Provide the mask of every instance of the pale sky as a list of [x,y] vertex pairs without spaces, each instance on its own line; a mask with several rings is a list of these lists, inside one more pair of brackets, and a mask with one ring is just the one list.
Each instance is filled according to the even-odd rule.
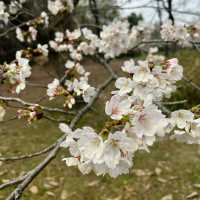
[[[127,1],[125,0],[118,0],[119,4],[123,7],[128,9],[121,10],[122,15],[125,16],[129,14],[134,11],[134,12],[138,13],[142,13],[143,16],[146,22],[151,22],[153,23],[158,20],[158,16],[156,10],[154,9],[148,8],[144,8],[132,9],[132,7],[136,7],[144,5],[151,6],[156,6],[156,1],[154,0],[133,0],[127,3],[123,3]],[[199,14],[199,16],[190,15],[184,14],[180,14],[175,12],[173,13],[177,23],[189,23],[195,21],[200,21],[200,4],[200,0],[173,0],[173,8],[174,10],[185,11],[190,11]],[[163,19],[167,19],[169,17],[168,16],[165,10],[163,10]]]

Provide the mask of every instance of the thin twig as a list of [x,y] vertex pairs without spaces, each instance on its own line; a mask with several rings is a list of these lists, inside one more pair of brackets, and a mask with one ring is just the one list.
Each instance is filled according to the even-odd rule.
[[0,124],[3,123],[9,122],[14,120],[18,119],[17,116],[13,116],[15,117],[12,117],[8,119],[1,121],[0,120]]
[[162,105],[174,105],[187,103],[187,100],[180,100],[180,101],[166,102],[161,102]]
[[44,85],[35,83],[28,82],[26,83],[28,86],[35,87],[43,88],[47,89],[48,87]]
[[200,87],[196,84],[193,82],[191,82],[193,81],[188,78],[184,76],[183,77],[184,82],[185,81],[193,87],[199,91],[200,91]]
[[4,157],[0,157],[0,161],[10,161],[23,160],[33,158],[39,156],[40,156],[47,153],[52,150],[55,146],[55,144],[51,145],[37,152],[30,154],[22,155],[18,156]]
[[0,190],[4,189],[10,186],[15,185],[21,182],[26,178],[28,174],[25,175],[21,176],[20,176],[7,182],[0,185]]
[[13,97],[8,97],[0,96],[0,100],[7,101],[16,102],[21,104],[25,106],[40,106],[42,110],[43,110],[51,112],[58,112],[68,114],[74,114],[74,112],[70,111],[66,111],[62,109],[57,108],[53,108],[45,106],[44,106],[37,104],[25,101],[19,98]]

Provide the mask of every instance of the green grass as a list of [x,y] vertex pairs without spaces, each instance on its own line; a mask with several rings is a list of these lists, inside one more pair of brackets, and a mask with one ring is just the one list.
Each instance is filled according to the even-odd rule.
[[[62,149],[57,157],[31,184],[29,188],[25,191],[22,199],[27,200],[43,200],[60,199],[81,200],[156,200],[168,194],[172,194],[175,200],[183,200],[189,194],[194,191],[200,192],[199,189],[194,187],[194,184],[200,184],[200,148],[196,145],[188,145],[176,143],[175,141],[162,141],[153,146],[150,153],[142,152],[137,153],[134,160],[134,166],[129,175],[124,175],[114,179],[107,176],[102,177],[98,177],[93,174],[84,176],[75,168],[69,168],[60,160],[67,155],[66,149]],[[63,134],[59,130],[56,123],[43,119],[28,125],[23,121],[14,121],[3,124],[0,124],[0,153],[3,155],[19,155],[34,152],[51,144]],[[39,157],[29,160],[3,163],[0,167],[0,181],[3,182],[7,179],[11,179],[35,167],[44,157]],[[98,130],[102,129],[102,125],[106,118],[103,107],[105,100],[109,98],[109,89],[107,89],[85,117],[79,122],[78,127],[87,124],[91,125]],[[187,77],[192,79],[195,83],[199,84],[200,68],[200,59],[199,54],[190,50],[187,50],[176,53],[184,66]],[[180,100],[187,99],[188,103],[181,105],[187,108],[196,103],[200,103],[200,93],[192,88],[182,80],[179,85],[179,91],[172,95],[172,100]],[[105,72],[98,67],[89,62],[88,68],[97,67],[93,70],[98,70],[99,74],[97,80],[92,76],[93,81],[100,83],[104,77]],[[4,199],[13,189],[13,187],[0,191],[0,199]],[[35,195],[28,190],[33,186],[37,186],[38,191]],[[118,71],[120,61],[113,62],[114,70]],[[35,93],[25,94],[25,98],[28,99],[34,98]],[[144,171],[144,176],[138,176],[138,170]],[[155,172],[156,168],[160,168],[161,174],[157,175]],[[58,102],[52,101],[50,105],[58,104]],[[37,91],[38,95],[44,92]],[[175,110],[178,106],[170,108]]]

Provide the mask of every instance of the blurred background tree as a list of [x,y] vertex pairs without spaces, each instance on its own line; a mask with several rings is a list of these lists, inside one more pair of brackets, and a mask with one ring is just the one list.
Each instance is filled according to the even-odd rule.
[[[97,12],[99,16],[98,17],[100,21],[100,24],[106,24],[113,20],[115,18],[119,17],[120,15],[119,11],[115,5],[117,5],[117,0],[109,0],[111,1],[103,0],[96,0],[92,2],[95,2],[96,4],[96,12]],[[91,7],[90,0],[84,0],[79,3],[79,5],[76,11],[76,15],[80,24],[94,24],[94,15],[91,10]],[[86,12],[86,11],[90,11],[91,12]]]
[[137,14],[133,12],[133,13],[130,14],[127,18],[128,21],[131,27],[134,26],[138,25],[139,23],[139,22],[143,21],[143,17],[142,14]]

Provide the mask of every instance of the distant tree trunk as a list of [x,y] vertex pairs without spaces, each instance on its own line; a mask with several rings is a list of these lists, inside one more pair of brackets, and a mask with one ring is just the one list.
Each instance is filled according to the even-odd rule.
[[[173,15],[173,11],[172,4],[173,0],[167,0],[167,5],[165,5],[165,2],[166,1],[162,0],[163,6],[168,14],[169,21],[170,19],[172,23],[173,26],[175,24],[175,20]],[[169,46],[169,44],[167,43],[166,45],[165,52],[166,58],[169,54],[169,49],[170,51]],[[176,45],[175,45],[173,49],[176,49]]]
[[169,18],[172,22],[173,26],[175,22],[174,17],[172,13],[172,1],[174,0],[168,0],[168,10]]
[[100,25],[99,12],[96,0],[89,0],[89,3],[90,9],[92,13],[92,14],[94,17],[96,28],[95,27],[96,33],[97,34],[99,35],[100,31],[100,27],[99,29]]
[[78,5],[79,1],[80,0],[73,0],[74,6],[75,7]]
[[159,21],[159,26],[161,29],[162,23],[162,12],[160,6],[160,0],[156,0],[157,2],[157,10]]
[[173,25],[175,24],[175,20],[173,15],[173,11],[172,4],[173,0],[167,0],[167,5],[165,5],[165,1],[163,0],[162,0],[163,6],[168,14],[169,21],[170,19]]

